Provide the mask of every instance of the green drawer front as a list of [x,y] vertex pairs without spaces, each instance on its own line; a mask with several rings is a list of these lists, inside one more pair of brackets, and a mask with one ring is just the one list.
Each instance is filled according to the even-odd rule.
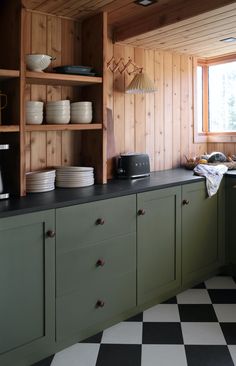
[[[93,287],[98,287],[108,278],[113,278],[121,275],[131,270],[135,270],[136,264],[136,233],[132,233],[125,236],[121,236],[92,245],[63,253],[57,253],[57,296],[65,295],[63,294],[89,286],[89,283],[93,283]],[[99,265],[99,260],[105,264],[103,265]]]
[[[96,243],[118,235],[127,234],[136,230],[136,201],[135,194],[131,196],[128,196],[84,204],[58,209],[56,211],[57,246],[57,251],[62,251],[62,252],[83,246],[89,243]],[[103,219],[105,223],[102,225],[96,223],[98,219]]]
[[[56,303],[57,324],[56,331],[56,338],[57,342],[67,339],[74,336],[79,335],[80,331],[87,329],[92,326],[101,325],[101,328],[103,322],[108,321],[115,316],[136,306],[136,275],[135,271],[131,271],[120,277],[115,280],[109,279],[101,286],[90,286],[86,287],[80,292],[75,292],[63,297],[57,298]],[[95,307],[98,300],[104,301],[104,307]]]

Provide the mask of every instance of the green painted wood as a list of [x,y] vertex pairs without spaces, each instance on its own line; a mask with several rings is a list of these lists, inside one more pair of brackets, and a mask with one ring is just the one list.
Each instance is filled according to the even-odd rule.
[[[56,313],[57,322],[56,329],[56,339],[59,343],[84,333],[91,327],[98,327],[120,314],[135,308],[136,304],[136,195],[122,197],[75,206],[56,210],[56,225],[57,229],[56,256],[57,260],[56,273],[57,284]],[[105,302],[104,308],[97,308],[96,304],[99,299]],[[104,225],[96,225],[96,220],[100,218],[104,219]],[[99,259],[105,261],[104,267],[95,265]]]
[[[95,280],[96,286],[91,282],[81,286],[80,291],[74,291],[56,299],[56,315],[57,319],[56,334],[57,334],[56,339],[58,343],[65,339],[73,337],[75,335],[79,336],[80,333],[84,332],[91,327],[99,326],[103,327],[103,322],[112,321],[113,317],[117,316],[122,313],[131,309],[134,309],[136,305],[136,271],[132,270],[120,276],[105,279],[99,284]],[[98,300],[104,301],[105,305],[101,308],[95,306]]]
[[[62,208],[56,210],[57,243],[57,251],[62,252],[85,246],[91,243],[96,243],[111,238],[115,236],[129,233],[135,231],[136,203],[135,195],[116,198]],[[98,219],[104,219],[104,225],[97,225],[96,223]]]
[[227,207],[226,211],[227,215],[227,241],[228,245],[227,250],[227,260],[229,264],[234,265],[236,264],[236,242],[235,229],[236,207],[236,178],[229,177],[228,179],[227,177]]
[[[112,239],[107,240],[91,245],[63,253],[57,253],[56,285],[57,287],[56,293],[58,297],[64,295],[69,292],[83,289],[83,287],[89,287],[93,292],[93,289],[107,282],[108,278],[111,283],[116,278],[127,272],[136,270],[136,233],[132,233],[127,235],[118,236]],[[100,259],[104,264],[103,266],[97,265],[97,264]]]
[[137,237],[138,244],[137,249],[138,257],[137,261],[138,271],[137,276],[138,288],[138,305],[144,304],[156,298],[157,300],[165,294],[180,286],[181,278],[181,231],[181,187],[175,187],[138,194],[138,209],[145,209],[145,215],[138,216]]
[[1,295],[0,308],[0,364],[5,366],[22,365],[29,365],[39,359],[44,357],[51,348],[52,351],[55,341],[55,267],[54,263],[55,259],[55,242],[54,238],[49,238],[44,234],[49,230],[54,230],[54,210],[7,218],[0,219],[0,291]]
[[220,223],[220,219],[224,220],[223,216],[223,212],[219,215],[219,209],[222,208],[224,212],[222,200],[224,200],[224,194],[217,194],[210,198],[207,195],[205,182],[200,182],[182,186],[182,200],[188,200],[190,204],[186,205],[182,204],[182,276],[183,286],[193,281],[200,280],[205,277],[218,267],[223,264],[223,248],[222,237],[224,233],[222,223]]

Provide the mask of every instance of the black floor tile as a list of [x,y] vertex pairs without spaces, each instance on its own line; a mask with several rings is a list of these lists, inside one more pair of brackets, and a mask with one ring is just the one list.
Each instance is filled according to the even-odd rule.
[[177,300],[176,296],[173,297],[163,302],[163,304],[177,304]]
[[205,289],[206,287],[203,281],[202,283],[200,283],[196,285],[193,287],[191,288],[194,289]]
[[236,345],[236,323],[220,323],[220,325],[227,343],[229,345]]
[[143,313],[140,313],[136,315],[130,318],[129,318],[126,320],[124,321],[133,321],[142,322],[143,320]]
[[180,320],[183,322],[218,322],[213,306],[210,304],[179,304],[178,307],[179,308]]
[[54,355],[51,356],[36,363],[31,366],[50,366],[54,357]]
[[162,322],[164,323],[158,322],[145,322],[147,323],[143,323],[143,339],[142,343],[145,344],[183,344],[183,339],[181,327],[180,323],[168,322],[170,323]]
[[141,366],[141,345],[130,345],[110,344],[101,344],[96,364],[96,366]]
[[230,353],[227,346],[210,346],[206,345],[202,346],[194,345],[186,345],[185,348],[188,365],[189,366],[234,366]]
[[236,304],[236,289],[209,289],[208,292],[211,299],[212,303],[217,304],[232,304],[232,303]]
[[86,339],[80,342],[81,343],[101,343],[101,339],[102,339],[103,332],[99,332],[101,333],[97,333],[97,334]]

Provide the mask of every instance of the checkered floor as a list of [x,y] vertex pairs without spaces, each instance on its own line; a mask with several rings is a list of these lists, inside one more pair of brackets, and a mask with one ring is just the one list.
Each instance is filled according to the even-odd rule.
[[39,366],[143,366],[231,366],[236,365],[236,281],[233,277],[216,276],[193,288],[183,292],[166,302],[153,307],[134,317],[118,324],[80,343],[74,345],[58,353],[54,356],[36,365]]

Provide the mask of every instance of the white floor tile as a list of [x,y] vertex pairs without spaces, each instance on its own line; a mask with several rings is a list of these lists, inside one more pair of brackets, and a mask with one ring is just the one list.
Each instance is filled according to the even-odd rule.
[[232,277],[224,276],[217,276],[205,281],[206,288],[209,289],[236,289],[236,284]]
[[51,366],[95,366],[99,350],[100,345],[98,344],[80,344],[78,343],[56,354],[51,364]]
[[189,289],[177,295],[177,300],[178,304],[211,304],[211,300],[207,290],[203,289]]
[[236,365],[236,345],[229,345],[228,348],[230,352],[232,359],[235,365]]
[[178,366],[187,366],[187,362],[186,357],[185,350],[183,345],[142,345],[142,360],[141,365],[144,366],[173,366],[171,365]]
[[174,304],[159,304],[143,312],[143,321],[146,322],[179,322],[180,320],[178,305]]
[[214,304],[213,306],[219,322],[236,322],[236,304]]
[[140,322],[122,322],[110,328],[106,329],[103,333],[102,339],[102,343],[107,343],[112,344],[110,343],[119,344],[141,344],[142,342],[142,323]]
[[184,342],[184,344],[189,345],[225,345],[226,343],[220,326],[218,323],[202,322],[183,322],[181,324]]

